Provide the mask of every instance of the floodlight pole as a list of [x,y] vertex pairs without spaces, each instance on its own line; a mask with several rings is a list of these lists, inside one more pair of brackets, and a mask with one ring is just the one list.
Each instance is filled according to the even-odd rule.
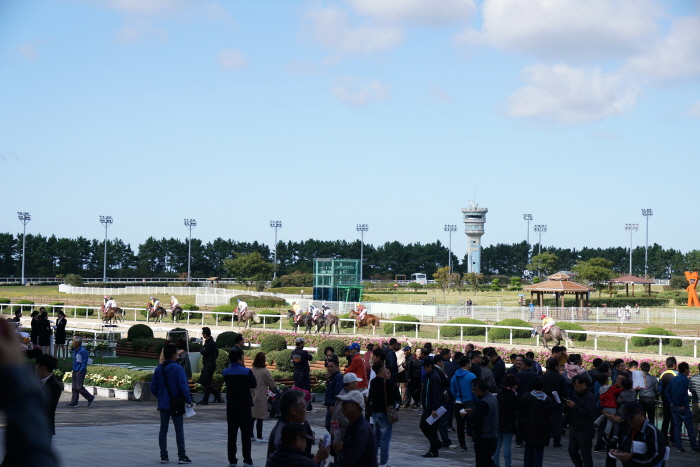
[[645,278],[648,279],[648,225],[649,219],[653,214],[652,209],[642,209],[642,213],[646,220],[646,231],[645,254]]
[[538,249],[538,254],[542,253],[541,252],[541,237],[543,233],[547,232],[547,225],[535,225],[534,227],[534,231],[539,234]]
[[100,215],[100,221],[105,227],[104,255],[103,279],[103,282],[107,282],[107,250],[108,232],[108,228],[113,222],[112,216],[104,216]]
[[456,232],[457,228],[456,225],[445,225],[444,227],[444,231],[449,233],[449,249],[448,266],[450,270],[450,272],[452,272],[452,268],[451,247],[451,237],[454,232]]
[[22,260],[22,274],[21,281],[22,285],[26,285],[25,274],[25,258],[26,236],[26,227],[27,223],[31,220],[31,215],[26,212],[18,212],[18,219],[22,222],[23,226],[23,237]]
[[527,242],[528,246],[530,245],[529,242],[529,227],[530,223],[533,219],[533,218],[532,214],[523,214],[523,218],[527,223]]
[[192,230],[197,224],[196,219],[184,219],[184,225],[188,228],[189,232],[188,260],[188,272],[187,276],[188,278],[188,282],[191,282],[191,252]]
[[638,229],[638,224],[628,223],[626,224],[625,225],[625,230],[630,232],[630,244],[629,265],[629,274],[631,277],[632,273],[632,239],[633,235]]
[[363,246],[364,240],[363,242],[364,233],[368,231],[368,225],[366,224],[357,224],[356,230],[360,232],[361,234],[361,252],[360,273],[360,284],[362,283],[363,279]]
[[280,228],[282,228],[282,223],[281,221],[277,221],[271,220],[270,222],[270,226],[275,232],[275,239],[274,260],[273,275],[273,279],[276,278],[277,258],[277,233]]

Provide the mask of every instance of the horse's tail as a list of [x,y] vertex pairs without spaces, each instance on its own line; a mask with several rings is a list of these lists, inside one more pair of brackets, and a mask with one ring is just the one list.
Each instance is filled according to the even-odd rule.
[[574,347],[574,345],[573,341],[569,336],[567,331],[562,328],[560,328],[561,330],[561,337],[566,341],[568,346],[570,347]]
[[255,324],[259,324],[261,323],[261,319],[256,315],[258,314],[253,314],[253,321]]

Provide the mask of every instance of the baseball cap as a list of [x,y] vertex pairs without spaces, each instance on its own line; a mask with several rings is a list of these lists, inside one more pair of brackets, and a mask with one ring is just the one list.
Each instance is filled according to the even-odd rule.
[[346,347],[346,349],[354,349],[359,351],[360,349],[360,345],[357,343],[352,343],[352,344]]
[[282,428],[282,433],[281,433],[283,437],[303,437],[309,439],[313,441],[315,438],[307,433],[303,424],[299,423],[286,423]]
[[357,390],[354,390],[344,395],[338,395],[337,398],[338,400],[347,401],[351,401],[359,404],[362,409],[364,409],[364,397],[361,392]]
[[297,337],[295,340],[296,343],[300,343],[305,342],[304,338],[302,337]]
[[353,382],[362,381],[362,378],[358,378],[356,374],[352,372],[348,372],[350,373],[346,373],[343,377],[343,384],[347,384]]
[[411,351],[411,347],[409,346],[404,346],[403,349],[403,351]]
[[620,411],[622,419],[628,421],[634,417],[638,413],[643,412],[643,408],[639,403],[635,402],[627,402],[622,406]]

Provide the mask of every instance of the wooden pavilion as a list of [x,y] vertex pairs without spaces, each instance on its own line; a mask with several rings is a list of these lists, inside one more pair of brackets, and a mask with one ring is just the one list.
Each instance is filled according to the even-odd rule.
[[655,282],[651,280],[629,275],[625,275],[609,281],[609,292],[612,297],[612,288],[613,284],[624,284],[625,286],[626,296],[629,296],[629,286],[632,285],[632,297],[634,297],[634,284],[642,284],[646,291],[648,296],[651,297],[651,285]]
[[544,306],[544,294],[554,294],[557,306],[565,307],[564,301],[567,294],[575,296],[576,305],[580,307],[584,307],[589,296],[590,292],[594,291],[595,289],[570,280],[568,275],[562,273],[558,273],[553,275],[548,276],[547,281],[523,287],[524,290],[531,292],[531,298],[536,295],[536,306]]

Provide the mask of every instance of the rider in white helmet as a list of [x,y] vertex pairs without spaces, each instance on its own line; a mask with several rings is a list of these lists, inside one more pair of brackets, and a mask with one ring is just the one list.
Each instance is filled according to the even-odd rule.
[[312,303],[311,303],[309,307],[309,311],[311,315],[314,322],[318,319],[316,318],[321,314],[321,310]]
[[154,310],[161,306],[161,302],[156,298],[154,297],[150,297],[151,301],[150,302],[151,310]]
[[243,314],[247,311],[248,307],[248,304],[244,300],[238,299],[238,310],[239,316],[243,316]]
[[177,307],[179,306],[179,302],[177,298],[173,295],[172,297],[171,295],[170,306],[171,311],[172,311]]
[[328,317],[331,313],[330,307],[327,306],[325,300],[322,302],[322,306],[321,308],[323,313],[325,317]]
[[295,322],[298,321],[298,320],[302,313],[302,308],[295,300],[292,304],[292,310],[294,313],[294,317],[293,317]]
[[105,295],[103,298],[103,313],[107,313],[106,312],[108,308],[109,297]]
[[109,299],[106,304],[105,307],[106,311],[107,310],[110,308],[117,308],[117,306],[116,302],[113,297],[109,297]]

